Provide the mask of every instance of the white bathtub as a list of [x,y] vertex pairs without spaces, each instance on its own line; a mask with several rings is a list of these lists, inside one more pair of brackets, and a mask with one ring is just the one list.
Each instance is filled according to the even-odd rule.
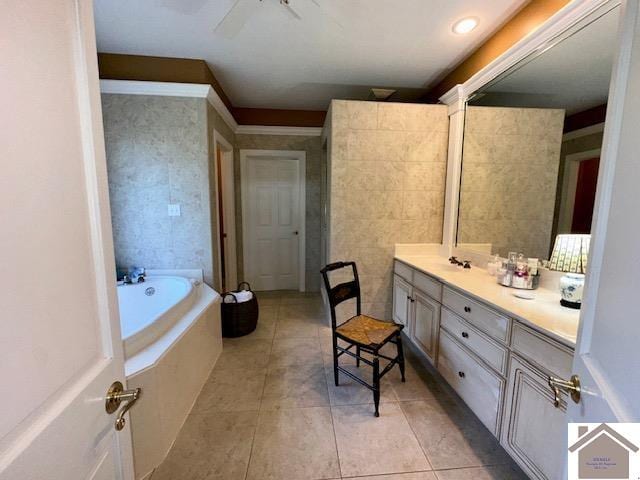
[[[151,275],[141,284],[117,286],[123,341],[126,359],[125,366],[128,388],[142,387],[142,396],[130,414],[136,480],[146,479],[163,460],[168,452],[222,350],[220,315],[220,295],[201,281],[201,272],[196,271],[193,275],[179,271],[171,274]],[[178,275],[200,276],[198,281]]]
[[145,282],[134,284],[117,286],[120,315],[121,328],[124,345],[125,357],[130,358],[158,340],[190,310],[196,301],[198,291],[195,287],[198,281],[176,276],[148,276]]

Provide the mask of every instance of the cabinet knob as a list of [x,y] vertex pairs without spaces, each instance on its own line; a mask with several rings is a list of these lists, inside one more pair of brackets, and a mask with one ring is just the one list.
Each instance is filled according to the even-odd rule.
[[467,306],[465,306],[464,309],[465,312],[469,313],[471,312],[471,308]]
[[461,371],[459,371],[458,374],[460,378],[465,378],[465,373]]
[[463,338],[468,338],[469,336],[470,335],[466,332],[464,330],[461,334]]

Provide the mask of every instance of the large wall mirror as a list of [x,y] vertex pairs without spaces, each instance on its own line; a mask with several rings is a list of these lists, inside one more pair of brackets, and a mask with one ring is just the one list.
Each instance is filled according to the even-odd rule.
[[535,54],[527,58],[492,82],[470,96],[466,109],[457,236],[457,247],[505,257],[509,251],[523,252],[525,256],[548,260],[557,233],[590,233],[602,141],[604,120],[616,45],[620,7],[606,11],[602,11]]

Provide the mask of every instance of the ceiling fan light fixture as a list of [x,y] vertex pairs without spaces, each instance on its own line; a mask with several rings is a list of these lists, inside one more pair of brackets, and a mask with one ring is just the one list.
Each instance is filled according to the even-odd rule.
[[479,19],[476,17],[466,17],[459,20],[453,24],[452,29],[453,33],[460,35],[468,34],[472,31],[477,27],[479,23]]

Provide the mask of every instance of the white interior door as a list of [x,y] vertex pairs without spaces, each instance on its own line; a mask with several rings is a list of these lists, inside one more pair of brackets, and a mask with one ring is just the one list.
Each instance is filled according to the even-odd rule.
[[640,355],[638,351],[638,337],[640,333],[640,303],[637,299],[640,288],[640,216],[638,212],[638,186],[640,182],[640,163],[638,157],[638,132],[640,128],[640,28],[637,1],[627,1],[622,18],[622,42],[613,77],[605,130],[603,152],[599,177],[585,296],[581,314],[581,321],[573,367],[582,384],[582,393],[579,405],[569,401],[567,415],[570,422],[640,422],[640,374]]
[[114,259],[112,242],[92,6],[90,0],[26,1],[3,2],[0,50],[0,105],[0,145],[2,164],[0,179],[0,284],[2,312],[0,343],[0,399],[0,478],[9,480],[132,479],[133,473],[129,427],[117,433],[114,428],[115,416],[105,413],[105,393],[114,380],[124,381],[123,357],[117,308]]
[[301,289],[301,249],[303,244],[304,212],[302,197],[302,162],[300,158],[289,158],[285,155],[271,154],[245,154],[242,168],[246,172],[243,193],[245,198],[243,212],[245,227],[244,232],[246,249],[245,254],[245,276],[255,290],[268,290]]

